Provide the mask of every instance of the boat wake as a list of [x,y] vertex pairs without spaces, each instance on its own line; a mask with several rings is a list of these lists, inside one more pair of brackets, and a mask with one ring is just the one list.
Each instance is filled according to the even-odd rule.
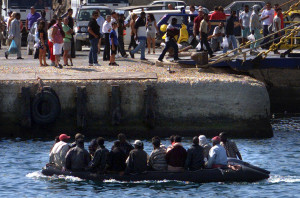
[[300,184],[300,176],[285,176],[275,175],[271,175],[269,179],[268,178],[268,182],[273,183],[297,183],[299,182]]
[[77,177],[72,176],[56,175],[50,176],[46,176],[41,173],[41,171],[34,171],[36,172],[28,173],[26,176],[26,177],[34,179],[43,179],[52,181],[59,180],[64,180],[70,182],[78,182],[83,181],[85,180]]

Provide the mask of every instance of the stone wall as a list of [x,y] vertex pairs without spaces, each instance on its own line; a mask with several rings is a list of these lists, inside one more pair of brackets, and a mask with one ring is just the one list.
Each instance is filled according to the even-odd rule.
[[[212,75],[213,79],[209,77],[203,79],[193,78],[166,79],[154,80],[88,80],[84,81],[68,80],[43,81],[43,86],[49,86],[55,91],[59,98],[62,110],[60,115],[54,124],[44,125],[33,123],[31,127],[26,129],[20,127],[21,103],[20,91],[22,87],[31,87],[31,101],[38,89],[38,84],[34,81],[0,81],[0,136],[50,137],[63,132],[70,134],[81,131],[94,137],[95,135],[115,136],[118,132],[123,132],[132,137],[150,137],[156,135],[165,137],[175,133],[188,136],[203,134],[210,136],[216,135],[221,131],[226,131],[237,137],[272,137],[272,129],[269,121],[270,113],[270,103],[267,91],[263,83],[248,77],[229,77],[225,79],[218,78],[218,75]],[[85,86],[87,93],[87,126],[83,129],[77,127],[76,120],[77,105],[76,100],[78,96],[76,92],[76,86]],[[113,126],[111,122],[111,96],[112,85],[119,85],[121,94],[121,125]],[[150,128],[145,125],[145,90],[147,85],[152,85],[156,93],[153,102],[155,117],[154,127]]]

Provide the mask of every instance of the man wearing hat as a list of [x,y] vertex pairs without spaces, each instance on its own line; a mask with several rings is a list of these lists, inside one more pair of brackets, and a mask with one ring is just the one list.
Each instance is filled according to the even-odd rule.
[[127,166],[126,171],[128,173],[141,173],[147,170],[147,161],[148,157],[147,153],[143,150],[144,146],[143,147],[143,142],[139,140],[136,140],[134,143],[134,147],[135,147],[131,152],[130,150],[129,156],[126,161]]
[[227,157],[226,152],[223,146],[220,145],[221,139],[219,136],[214,136],[216,137],[212,138],[213,147],[210,149],[209,154],[209,158],[207,164],[207,168],[219,168],[226,167],[227,165]]
[[199,8],[198,12],[198,16],[194,19],[194,23],[193,30],[194,37],[199,36],[200,32],[199,33],[200,24],[203,19],[204,15],[203,9],[201,8]]
[[84,171],[87,167],[91,159],[91,157],[87,150],[84,147],[84,135],[77,133],[75,136],[76,145],[75,147],[70,149],[66,155],[66,161],[65,168],[68,170],[76,172],[77,171]]
[[56,143],[51,151],[49,156],[50,156],[49,162],[52,163],[54,163],[58,168],[62,169],[65,165],[65,158],[66,154],[70,148],[70,147],[67,143],[67,142],[70,138],[70,136],[68,136],[65,134],[61,134],[59,137],[59,142]]

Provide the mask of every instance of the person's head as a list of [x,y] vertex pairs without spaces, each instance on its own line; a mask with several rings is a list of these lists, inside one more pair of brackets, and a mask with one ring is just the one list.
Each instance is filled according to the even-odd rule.
[[136,20],[137,16],[136,12],[135,14],[134,12],[131,16],[131,18],[134,22]]
[[182,137],[178,135],[176,135],[174,139],[175,141],[175,143],[180,143],[182,141]]
[[68,17],[66,17],[63,19],[63,23],[66,25],[68,25],[69,20]]
[[246,5],[244,7],[245,12],[249,12],[249,7],[250,6]]
[[93,19],[97,19],[99,15],[98,11],[93,11],[92,16]]
[[113,22],[112,25],[112,29],[116,29],[118,26],[117,22]]
[[79,133],[78,132],[75,136],[75,140],[79,140],[80,139],[84,140],[85,136],[83,134]]
[[220,138],[222,142],[226,142],[227,140],[228,135],[227,134],[226,132],[221,132],[219,135]]
[[268,1],[266,4],[266,9],[269,10],[272,8],[271,5],[270,1],[269,3]]
[[255,13],[258,14],[260,10],[260,6],[258,5],[254,5],[252,8]]
[[116,12],[112,12],[111,15],[113,18],[117,19],[117,13]]
[[58,25],[61,25],[62,21],[62,17],[58,17],[56,22],[57,22]]
[[223,14],[224,10],[222,6],[221,6],[218,7],[219,12],[222,12]]
[[93,139],[90,143],[88,147],[89,153],[92,155],[94,155],[95,151],[97,150],[98,144],[96,139]]
[[214,9],[215,12],[219,11],[219,10],[218,6],[215,6]]
[[33,5],[30,9],[31,13],[34,14],[35,13],[35,9]]
[[160,138],[156,136],[157,137],[153,137],[152,140],[153,148],[156,149],[160,147],[160,142],[161,144]]
[[169,10],[173,10],[174,9],[172,5],[173,4],[168,4],[168,8]]
[[282,8],[278,8],[277,7],[276,12],[278,15],[282,13]]
[[16,18],[16,16],[17,12],[13,12],[11,16],[12,18]]
[[38,30],[41,31],[39,30],[44,30],[45,26],[45,21],[41,21],[38,26]]
[[236,11],[234,10],[231,11],[231,16],[235,17],[236,15]]
[[114,147],[118,148],[118,146],[119,148],[121,144],[119,140],[118,140],[114,142]]
[[111,22],[111,15],[106,15],[106,20],[107,22]]
[[220,138],[219,136],[216,136],[212,138],[213,147],[214,146],[220,144],[221,139]]
[[220,28],[223,28],[224,26],[224,22],[220,22],[219,25]]
[[124,14],[119,14],[118,17],[120,20],[124,20],[125,18]]
[[199,145],[199,141],[198,136],[194,136],[193,138],[193,142],[192,140],[193,144],[198,145]]
[[15,17],[18,21],[19,19],[20,21],[21,15],[20,13],[16,13]]
[[176,25],[177,23],[177,18],[172,18],[171,23],[172,25]]
[[103,137],[98,137],[97,140],[97,144],[101,147],[105,146],[104,145],[104,141],[105,141]]
[[203,16],[204,20],[208,21],[209,19],[208,14],[206,12]]
[[125,134],[121,133],[119,134],[118,135],[118,140],[122,143],[124,143],[126,141],[126,137]]
[[143,149],[143,142],[140,140],[135,140],[134,145],[135,148],[138,149]]
[[151,22],[156,20],[155,19],[155,18],[153,14],[151,13],[148,14],[148,18]]
[[198,10],[198,14],[199,16],[203,16],[204,12],[202,8],[199,8]]
[[190,11],[193,12],[195,11],[195,6],[193,5],[190,6]]
[[44,18],[46,17],[46,12],[47,11],[43,10],[41,12],[41,17]]
[[13,12],[11,10],[8,12],[8,16],[11,17]]
[[67,10],[68,16],[72,16],[73,14],[73,8],[72,10],[71,8]]
[[59,141],[64,141],[65,142],[69,140],[70,138],[71,137],[65,134],[62,134],[58,137]]
[[171,135],[169,139],[171,143],[171,144],[175,142],[175,135]]
[[275,5],[274,3],[274,10],[278,10],[277,9],[279,6],[280,5],[276,3]]
[[53,18],[48,25],[48,29],[52,27],[56,22],[55,18],[54,20]]
[[205,135],[200,135],[198,139],[199,139],[199,145],[202,146],[206,146],[204,145],[208,144],[208,142]]
[[146,16],[145,12],[141,12],[140,17],[141,15],[141,17],[143,20]]

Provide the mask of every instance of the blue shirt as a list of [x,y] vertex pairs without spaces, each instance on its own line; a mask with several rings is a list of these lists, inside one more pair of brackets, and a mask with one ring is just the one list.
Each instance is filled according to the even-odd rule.
[[36,21],[37,23],[37,20],[41,17],[39,13],[35,12],[34,14],[29,13],[27,16],[28,24],[28,28],[29,30]]
[[113,39],[113,42],[116,47],[118,45],[118,41],[116,31],[113,29],[110,33],[109,37],[110,45],[112,45],[111,39]]

